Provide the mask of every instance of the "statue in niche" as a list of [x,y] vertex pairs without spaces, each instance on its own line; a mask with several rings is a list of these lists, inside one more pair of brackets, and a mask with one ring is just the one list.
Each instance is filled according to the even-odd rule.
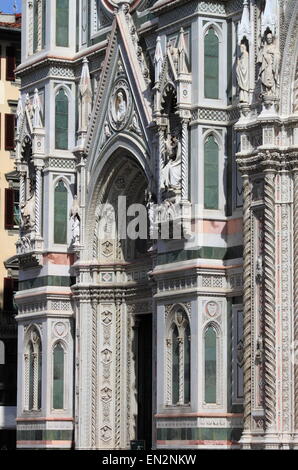
[[161,187],[166,190],[171,189],[180,189],[181,179],[181,161],[182,155],[181,146],[181,142],[177,135],[173,135],[169,134],[166,143],[166,158],[164,166],[161,171]]
[[151,189],[147,189],[145,193],[146,206],[148,215],[149,223],[149,231],[150,239],[154,239],[155,233],[156,215],[156,205],[157,201],[155,195],[149,190]]
[[264,96],[269,96],[276,97],[279,86],[280,57],[280,54],[278,48],[274,42],[273,34],[270,30],[266,30],[264,37],[264,43],[260,51],[258,62],[261,64],[259,75],[262,83],[263,90]]
[[126,114],[127,108],[127,107],[123,91],[121,90],[120,89],[117,93],[115,101],[115,105],[116,117],[117,121],[120,122],[124,120]]
[[25,203],[21,205],[20,215],[21,221],[21,232],[24,232],[33,229],[35,226],[35,194],[33,194]]
[[246,41],[242,41],[240,45],[240,55],[237,62],[237,68],[236,70],[237,74],[237,78],[239,89],[239,103],[249,103],[249,60],[248,45]]
[[72,207],[70,212],[71,222],[72,237],[72,241],[74,245],[78,245],[80,241],[80,216],[79,214],[80,210],[77,196],[75,194],[73,201]]

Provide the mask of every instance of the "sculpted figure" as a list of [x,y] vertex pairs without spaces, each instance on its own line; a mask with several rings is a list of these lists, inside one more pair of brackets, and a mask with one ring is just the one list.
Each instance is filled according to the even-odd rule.
[[179,189],[181,181],[181,143],[179,139],[175,136],[169,135],[168,139],[166,144],[168,157],[166,162],[161,172],[161,187],[167,189]]
[[122,91],[120,91],[117,93],[116,102],[116,115],[117,121],[121,121],[125,118],[127,106],[126,108],[126,102]]
[[70,216],[72,220],[71,223],[72,236],[72,240],[74,245],[78,245],[80,241],[80,224],[79,205],[78,200],[76,195],[75,194],[73,201],[72,207],[70,212]]
[[265,41],[263,46],[260,52],[259,61],[257,62],[261,63],[260,72],[260,76],[263,88],[264,95],[271,96],[276,96],[277,89],[279,85],[280,54],[277,47],[274,43],[273,36],[270,30],[265,33]]
[[33,194],[27,201],[25,204],[22,204],[20,212],[21,220],[21,229],[22,231],[26,231],[34,228],[35,224],[35,195]]
[[240,48],[240,57],[238,58],[236,71],[237,73],[237,78],[239,89],[239,103],[249,103],[249,54],[247,49],[247,45],[245,43],[241,43]]

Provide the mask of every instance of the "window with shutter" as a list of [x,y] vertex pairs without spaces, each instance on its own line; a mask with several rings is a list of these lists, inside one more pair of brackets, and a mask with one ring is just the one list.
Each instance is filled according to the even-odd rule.
[[14,142],[15,134],[15,115],[13,114],[5,114],[5,150],[14,150],[15,146],[15,140]]
[[5,229],[9,230],[14,228],[14,190],[11,188],[6,188],[5,191]]
[[12,278],[4,278],[4,284],[3,307],[4,311],[8,312],[12,312],[14,309],[13,297],[14,293],[14,279]]
[[16,66],[16,52],[14,47],[7,47],[6,50],[6,80],[9,81],[14,81],[15,79],[15,73],[14,73]]

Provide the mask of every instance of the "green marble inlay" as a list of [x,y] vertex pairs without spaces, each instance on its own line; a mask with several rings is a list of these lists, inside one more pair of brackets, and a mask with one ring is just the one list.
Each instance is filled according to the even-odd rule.
[[206,140],[204,147],[204,206],[206,209],[210,209],[214,210],[218,209],[218,199],[219,201],[218,192],[219,188],[218,173],[218,159],[219,154],[218,145],[213,135],[210,135]]
[[69,287],[75,283],[75,278],[66,276],[42,276],[44,277],[40,277],[33,279],[22,281],[19,282],[19,290],[24,290],[31,289],[39,287],[50,286]]
[[236,246],[234,247],[223,248],[217,247],[202,247],[196,250],[179,250],[161,254],[158,255],[157,260],[159,265],[165,264],[184,261],[200,258],[205,259],[214,259],[223,260],[239,258],[243,257],[243,246]]
[[69,0],[56,0],[56,45],[62,47],[68,47],[69,43]]
[[218,99],[219,95],[219,41],[217,35],[212,27],[208,29],[208,33],[205,35],[204,42],[204,47],[205,51],[204,56],[205,67],[204,74],[204,80],[205,98],[214,99]]
[[17,430],[17,440],[20,441],[34,441],[34,440],[38,441],[57,440],[57,441],[62,440],[68,441],[73,439],[73,430]]
[[242,429],[236,428],[170,428],[164,428],[162,429],[157,429],[157,440],[210,440],[239,441],[242,433]]

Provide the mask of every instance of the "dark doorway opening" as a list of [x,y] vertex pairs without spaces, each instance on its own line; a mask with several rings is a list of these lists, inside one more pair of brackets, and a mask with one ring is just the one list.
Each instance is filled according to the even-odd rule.
[[136,436],[137,440],[145,441],[146,450],[150,450],[152,446],[152,314],[145,314],[141,315],[137,315],[137,320],[136,324],[138,325],[137,332],[137,382],[138,400],[137,431]]

